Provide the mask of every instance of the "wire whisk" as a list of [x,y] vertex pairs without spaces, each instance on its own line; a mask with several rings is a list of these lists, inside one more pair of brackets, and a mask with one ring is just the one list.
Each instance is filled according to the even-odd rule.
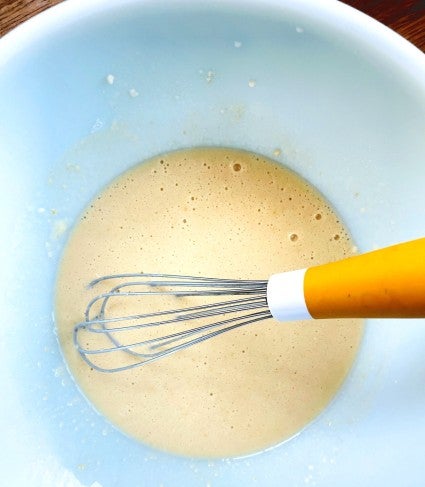
[[[267,280],[238,280],[164,274],[150,274],[128,273],[101,277],[89,283],[89,288],[114,281],[115,285],[89,302],[85,311],[85,321],[74,327],[74,344],[84,360],[94,369],[104,372],[124,371],[148,363],[236,328],[272,317],[267,302],[266,294]],[[174,302],[181,307],[121,316],[113,316],[114,308],[128,309],[152,307],[155,301],[169,304]],[[192,303],[197,300],[209,298],[210,302],[191,306],[182,306],[189,297]],[[119,366],[112,366],[117,357],[111,358],[111,354],[121,353],[120,359],[130,363]],[[106,355],[103,366],[92,358]],[[87,334],[91,334],[90,341],[84,343]],[[187,324],[196,320],[196,325]],[[145,338],[139,339],[142,331]],[[160,300],[154,298],[170,298]],[[158,326],[161,334],[158,336]]]
[[84,321],[75,326],[73,336],[75,347],[90,367],[103,372],[125,371],[152,362],[226,332],[272,317],[279,321],[331,318],[425,318],[425,238],[424,238],[326,264],[272,275],[268,280],[238,280],[164,274],[120,274],[101,277],[89,283],[92,288],[106,289],[88,303]]

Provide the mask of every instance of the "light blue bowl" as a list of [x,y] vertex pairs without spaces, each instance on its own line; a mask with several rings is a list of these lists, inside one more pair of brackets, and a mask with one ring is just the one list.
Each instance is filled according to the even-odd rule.
[[[163,151],[199,145],[224,145],[252,150],[271,156],[278,149],[282,150],[277,158],[307,178],[329,198],[350,228],[362,251],[424,235],[425,223],[425,56],[397,35],[367,17],[337,2],[312,0],[231,0],[225,1],[69,0],[24,24],[0,40],[1,275],[0,379],[2,398],[0,402],[1,459],[2,485],[25,486],[278,486],[368,486],[389,485],[420,486],[424,484],[425,392],[425,324],[421,320],[370,321],[355,368],[331,406],[298,436],[276,448],[248,458],[208,462],[179,458],[152,450],[124,436],[91,408],[68,375],[56,340],[52,315],[55,272],[70,227],[86,203],[111,179],[139,161]],[[113,85],[106,81],[109,74],[115,76]],[[139,96],[129,96],[133,88]]]

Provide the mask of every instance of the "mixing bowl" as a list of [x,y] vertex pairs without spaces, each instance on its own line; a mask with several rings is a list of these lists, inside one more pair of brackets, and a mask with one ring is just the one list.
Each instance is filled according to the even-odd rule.
[[375,21],[338,2],[311,0],[219,0],[208,2],[160,0],[69,0],[24,24],[0,40],[0,136],[2,237],[0,243],[2,262],[0,349],[1,402],[0,413],[2,483],[15,486],[212,485],[313,485],[317,486],[362,485],[423,485],[424,472],[425,398],[424,321],[370,320],[356,364],[337,397],[321,416],[294,438],[270,450],[249,457],[207,461],[176,457],[141,445],[115,429],[87,403],[67,371],[55,335],[52,312],[55,275],[65,240],[79,212],[107,182],[135,163],[164,151],[201,145],[228,146],[252,150],[277,159],[311,181],[339,211],[362,251],[423,236],[425,219],[425,58],[420,51]]

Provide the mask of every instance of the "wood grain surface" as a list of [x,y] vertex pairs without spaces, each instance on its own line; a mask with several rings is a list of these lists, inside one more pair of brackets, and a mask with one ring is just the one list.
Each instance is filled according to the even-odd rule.
[[407,39],[425,53],[425,0],[346,0],[342,3],[345,3],[360,10],[386,25]]
[[[393,29],[425,52],[425,0],[346,0],[343,2],[366,13]],[[63,0],[0,0],[0,36],[5,34],[20,23],[26,20],[36,14],[62,1]]]

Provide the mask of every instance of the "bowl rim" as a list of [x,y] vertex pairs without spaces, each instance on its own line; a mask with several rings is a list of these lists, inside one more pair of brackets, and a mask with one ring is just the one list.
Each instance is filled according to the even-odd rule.
[[401,67],[404,72],[417,81],[419,85],[425,87],[425,53],[399,34],[375,19],[346,4],[336,0],[277,0],[215,0],[201,3],[197,0],[89,0],[68,0],[55,5],[25,21],[0,38],[0,67],[4,65],[36,41],[62,27],[79,19],[115,8],[154,6],[162,9],[169,6],[213,8],[223,6],[244,9],[248,7],[256,7],[264,10],[272,8],[286,10],[304,14],[329,26],[342,30],[364,44],[372,46],[374,50],[380,51]]

